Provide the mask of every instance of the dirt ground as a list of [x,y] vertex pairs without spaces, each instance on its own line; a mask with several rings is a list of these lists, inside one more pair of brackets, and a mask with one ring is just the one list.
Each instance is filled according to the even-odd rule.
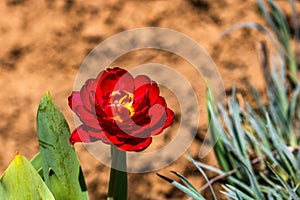
[[[213,58],[223,79],[226,91],[230,92],[232,85],[236,85],[238,92],[247,98],[247,91],[244,83],[246,79],[263,94],[264,85],[256,54],[256,43],[266,37],[253,30],[238,30],[222,40],[220,36],[225,30],[235,23],[249,21],[265,24],[259,12],[255,1],[233,0],[220,0],[216,1],[202,0],[163,0],[159,1],[135,0],[124,1],[120,0],[99,1],[69,0],[1,0],[0,5],[0,118],[0,173],[5,170],[17,151],[30,159],[39,151],[35,123],[36,112],[39,101],[48,89],[67,119],[71,129],[75,126],[73,120],[72,113],[67,104],[67,98],[72,90],[77,71],[86,55],[100,42],[117,33],[135,28],[148,27],[162,27],[172,29],[183,33],[197,41]],[[204,184],[204,180],[186,157],[182,157],[166,168],[150,173],[129,175],[129,199],[157,200],[168,199],[188,199],[185,195],[156,176],[156,172],[170,177],[175,178],[169,171],[173,170],[179,172],[188,177],[195,186],[199,188]],[[118,60],[114,64],[124,68],[148,62],[157,62],[166,63],[180,71],[192,82],[192,86],[199,89],[200,109],[205,117],[204,85],[202,80],[195,79],[192,71],[186,70],[184,62],[179,60],[168,54],[162,54],[152,51],[142,51],[124,56]],[[89,195],[91,200],[105,199],[107,189],[109,169],[90,155],[81,144],[76,144],[76,148],[86,179]],[[196,159],[200,145],[207,128],[206,118],[201,119],[198,135],[189,150]],[[217,166],[212,153],[200,161]],[[288,7],[284,1],[280,1],[285,11],[290,12]],[[176,102],[167,98],[170,107],[174,106]],[[204,191],[205,196],[209,199],[210,191]]]

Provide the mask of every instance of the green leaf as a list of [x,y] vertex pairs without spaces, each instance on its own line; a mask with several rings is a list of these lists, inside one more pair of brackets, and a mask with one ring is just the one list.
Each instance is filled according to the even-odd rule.
[[234,130],[231,134],[233,138],[233,142],[234,142],[236,148],[234,149],[238,150],[238,153],[243,156],[247,161],[248,159],[247,153],[246,149],[247,145],[246,146],[246,141],[244,140],[245,136],[244,130],[242,126],[242,120],[240,117],[241,110],[239,105],[237,102],[236,95],[235,91],[236,91],[235,87],[233,87],[232,91],[232,95],[229,105],[228,103],[229,111],[233,124]]
[[180,179],[186,186],[188,188],[193,192],[195,193],[199,193],[197,189],[182,175],[180,173],[173,171],[171,171],[172,173],[176,175],[176,176],[180,178]]
[[[282,148],[285,146],[287,148],[282,142],[280,138],[279,138],[274,126],[269,117],[269,115],[266,115],[267,120],[267,124],[271,138],[274,144],[274,146],[278,152],[279,155],[284,165],[284,170],[285,168],[288,172],[287,173],[281,173],[282,178],[284,175],[285,174],[285,179],[286,181],[289,177],[290,175],[293,179],[295,176],[295,174],[293,169],[293,165],[292,160],[288,159],[292,157],[287,157],[286,151]],[[295,170],[297,168],[295,167],[294,167]],[[296,164],[295,162],[294,164]]]
[[289,114],[288,119],[290,119],[290,121],[294,121],[293,120],[295,116],[294,116],[298,108],[297,102],[299,99],[300,88],[300,84],[299,82],[292,96],[289,106]]
[[42,162],[41,157],[39,152],[31,161],[31,163],[32,165],[42,178],[44,179],[43,174],[42,166]]
[[214,200],[218,199],[217,198],[214,192],[212,185],[211,185],[207,176],[203,170],[200,166],[199,164],[198,166],[196,162],[189,153],[187,153],[188,159],[192,161],[192,162],[196,167],[202,175],[208,184],[209,186],[209,188],[212,194]]
[[224,187],[223,185],[224,189],[228,192],[222,192],[227,195],[227,197],[231,198],[232,199],[236,199],[241,200],[239,199],[246,200],[253,200],[255,199],[249,196],[241,190],[231,185],[226,184]]
[[26,200],[54,200],[53,196],[39,175],[31,164],[26,158],[19,154],[17,154],[12,162],[2,176],[0,180],[0,199],[13,200],[19,199]]
[[55,193],[55,198],[58,199],[65,199],[64,192],[64,185],[63,187],[62,183],[56,175],[51,169],[50,172],[50,179],[51,189],[53,193],[54,195]]
[[207,98],[206,104],[209,122],[209,131],[211,138],[211,143],[214,144],[214,150],[219,163],[221,167],[224,171],[228,171],[232,169],[231,164],[231,163],[227,161],[230,160],[227,150],[231,148],[231,144],[229,139],[223,129],[219,119],[218,118],[218,114],[216,110],[216,106],[211,92],[208,85],[206,96],[206,100]]
[[269,163],[267,161],[267,165],[275,175],[276,177],[287,190],[289,193],[290,197],[291,197],[296,200],[300,200],[300,197],[297,197],[299,196],[295,193],[284,179],[285,178],[281,177],[274,167]]
[[[43,176],[47,185],[53,193],[54,197],[61,200],[81,200],[88,199],[88,197],[85,184],[82,185],[82,175],[77,157],[73,147],[69,143],[70,130],[64,117],[52,99],[49,93],[47,92],[40,102],[37,114],[37,126],[40,149],[40,157],[42,165]],[[35,164],[40,162],[38,157],[33,160]]]
[[177,188],[195,200],[205,200],[205,199],[202,195],[197,192],[196,192],[193,190],[192,190],[176,181],[175,181],[164,176],[157,173],[158,176],[166,181],[170,183]]
[[251,165],[249,166],[245,163],[242,157],[233,153],[232,155],[233,155],[237,163],[238,161],[243,168],[247,174],[248,177],[250,182],[252,191],[255,193],[255,197],[257,197],[259,199],[263,199],[259,185],[258,181],[255,176]]
[[3,187],[2,183],[0,183],[0,199],[6,199],[6,192],[4,186]]

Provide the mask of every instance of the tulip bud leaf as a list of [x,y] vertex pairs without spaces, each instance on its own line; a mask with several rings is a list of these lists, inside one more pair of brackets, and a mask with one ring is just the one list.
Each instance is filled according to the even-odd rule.
[[40,102],[37,114],[37,127],[40,150],[40,154],[32,161],[37,169],[42,168],[42,172],[45,182],[52,192],[55,198],[55,199],[74,200],[83,200],[88,198],[86,187],[81,187],[86,184],[82,180],[82,173],[74,148],[69,144],[70,130],[68,125],[63,115],[50,96],[49,92],[47,92]]
[[4,187],[1,183],[0,185],[0,199],[6,199],[6,192]]
[[54,200],[53,196],[42,179],[34,168],[31,164],[26,158],[19,154],[17,154],[14,159],[9,166],[0,179],[0,199],[11,200],[21,199],[24,200]]

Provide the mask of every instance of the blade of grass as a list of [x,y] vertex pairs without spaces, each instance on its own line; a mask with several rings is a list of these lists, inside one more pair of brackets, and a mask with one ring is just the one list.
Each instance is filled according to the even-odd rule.
[[246,149],[247,146],[245,142],[244,130],[242,127],[242,120],[240,117],[240,112],[241,114],[240,107],[237,102],[235,88],[235,86],[232,91],[232,95],[229,105],[228,103],[229,111],[230,115],[233,122],[234,130],[232,134],[233,138],[233,142],[237,144],[236,149],[238,149],[240,154],[246,159],[244,160],[248,160],[248,157]]
[[208,179],[208,178],[205,173],[199,165],[196,165],[195,161],[196,162],[188,152],[187,155],[190,161],[192,161],[192,162],[196,167],[202,175],[206,181],[212,194],[214,200],[217,200],[216,196],[212,187],[209,180]]
[[288,112],[288,118],[291,122],[293,121],[296,109],[297,100],[298,101],[299,101],[300,85],[300,84],[299,82],[294,92],[289,105]]
[[[227,196],[234,199],[250,200],[255,200],[255,199],[246,194],[237,188],[231,185],[226,184],[226,185],[222,187],[226,190],[228,191],[225,194],[229,195]],[[237,195],[238,193],[238,197]]]
[[[293,177],[294,181],[295,180],[295,176],[292,164],[288,159],[283,149],[282,150],[282,145],[280,145],[280,139],[277,135],[274,127],[270,120],[270,119],[267,113],[266,117],[267,119],[267,125],[269,132],[269,133],[274,144],[274,146],[278,152],[279,155],[284,165],[284,168],[286,168],[288,172],[289,176]],[[286,180],[289,177],[285,177]]]
[[272,18],[267,10],[265,5],[264,4],[262,0],[257,0],[257,3],[264,16],[264,17],[269,25],[275,33],[280,42],[283,42],[283,39],[281,35],[279,30],[275,24]]
[[278,173],[274,167],[269,163],[267,161],[267,165],[272,172],[274,173],[277,178],[281,183],[288,191],[292,198],[294,198],[294,200],[300,200],[300,198],[298,196],[290,187]]
[[[231,169],[231,165],[228,161],[227,154],[228,156],[227,151],[226,149],[230,148],[231,144],[229,142],[228,136],[225,134],[219,120],[216,117],[216,110],[214,106],[213,105],[214,103],[212,95],[210,90],[208,89],[206,94],[207,98],[207,107],[209,123],[209,130],[214,147],[215,153],[221,167],[224,171],[228,171]],[[227,148],[224,147],[227,146]]]
[[179,173],[174,171],[172,171],[170,172],[176,175],[176,176],[180,178],[180,179],[186,186],[187,187],[193,192],[198,193],[198,191],[185,177]]
[[178,182],[168,178],[164,176],[157,173],[158,176],[164,180],[170,183],[177,188],[186,194],[191,197],[195,200],[205,200],[205,198],[197,192],[195,192],[191,190],[187,187],[179,183]]
[[259,189],[259,185],[257,181],[253,172],[251,164],[249,167],[240,156],[235,154],[232,154],[235,158],[241,165],[247,174],[249,181],[250,179],[251,188],[255,194],[255,198],[256,197],[260,199],[263,199],[262,195]]
[[299,54],[299,46],[298,48],[299,42],[299,25],[298,21],[296,5],[295,6],[295,1],[293,0],[289,0],[292,11],[293,19],[295,40],[295,56],[293,57],[297,58]]
[[[220,175],[210,180],[209,183],[212,184],[217,181],[221,179],[228,178],[229,181],[236,185],[237,185],[243,189],[243,190],[247,191],[250,195],[254,196],[255,195],[250,187],[242,181],[232,176],[231,175],[237,172],[237,169],[233,169],[227,172],[225,172],[214,167],[207,165],[203,163],[199,162],[196,161],[195,164],[198,165],[203,168],[209,170],[218,174]],[[208,186],[208,184],[204,184],[200,190],[200,191],[204,191]]]
[[[256,135],[254,140],[255,142],[257,137],[257,140],[262,141],[260,144],[267,149],[271,149],[271,145],[268,138],[266,133],[267,133],[265,126],[262,122],[262,119],[256,114],[248,104],[246,104],[246,111],[244,114],[244,115],[248,122],[251,126],[255,132]],[[251,133],[250,135],[252,135]]]

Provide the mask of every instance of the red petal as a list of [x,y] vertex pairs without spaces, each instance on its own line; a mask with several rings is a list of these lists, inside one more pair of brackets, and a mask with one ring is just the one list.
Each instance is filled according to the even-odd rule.
[[167,114],[167,117],[166,122],[164,126],[164,128],[166,128],[170,126],[173,122],[174,118],[174,113],[171,109],[167,108],[166,110]]
[[164,106],[157,104],[155,104],[155,105],[151,107],[149,111],[149,115],[151,119],[152,120],[138,130],[133,132],[131,135],[142,138],[149,137],[150,135],[153,136],[157,135],[163,132],[163,130],[172,124],[174,118],[174,114],[173,111],[168,108],[165,108]]
[[108,133],[105,131],[99,130],[95,130],[83,124],[75,129],[72,133],[69,139],[69,140],[72,145],[77,142],[94,142],[100,140],[105,143],[108,144],[120,145],[124,144],[124,139],[120,138],[115,135],[112,135]]
[[138,111],[139,110],[149,105],[150,99],[149,101],[148,95],[150,84],[148,84],[140,87],[135,90],[133,96],[134,94],[134,102],[132,106],[133,106],[134,110]]
[[108,134],[105,130],[105,134],[107,138],[107,142],[105,143],[117,145],[121,145],[124,144],[125,140],[124,139],[119,137],[116,135],[111,135],[109,132]]
[[117,77],[113,74],[110,74],[105,77],[107,78],[100,82],[101,91],[103,95],[104,98],[108,98],[111,93],[113,92],[115,85],[117,82],[119,77]]
[[140,107],[141,109],[149,104],[149,98],[148,100],[149,93],[148,95],[151,86],[149,77],[143,75],[139,75],[134,79],[135,89],[134,94],[133,92],[134,97],[134,101],[133,108],[138,111]]
[[71,96],[70,95],[68,99],[70,108],[72,109],[83,123],[88,125],[96,129],[99,129],[100,127],[99,123],[95,114],[86,109],[86,108],[83,103],[79,92],[73,92]]
[[72,145],[77,142],[93,142],[99,140],[101,140],[105,142],[108,141],[106,136],[103,131],[96,131],[91,129],[84,125],[82,125],[74,129],[74,130],[71,135],[69,139],[70,143]]
[[88,135],[83,135],[82,133],[81,138],[79,135],[77,129],[74,129],[74,130],[71,135],[69,139],[70,144],[73,145],[77,142],[84,142],[82,141],[86,142],[90,141],[90,139]]
[[173,111],[168,108],[166,109],[167,117],[164,121],[165,121],[165,125],[164,123],[163,127],[160,127],[161,124],[160,123],[155,126],[157,127],[153,128],[152,128],[151,132],[151,136],[159,135],[159,134],[163,132],[163,130],[170,126],[173,122],[174,115]]
[[145,149],[151,144],[152,140],[152,138],[150,137],[148,138],[138,138],[130,139],[126,139],[123,145],[117,146],[116,147],[121,150],[126,151],[141,151]]
[[149,115],[151,119],[150,124],[151,129],[152,127],[157,126],[158,123],[163,124],[165,124],[166,119],[167,115],[165,108],[162,105],[156,104],[152,106],[149,110]]
[[131,136],[134,136],[136,138],[146,138],[151,137],[151,131],[149,127],[149,124],[143,126],[141,126],[139,130],[135,131],[134,130],[131,134]]
[[126,138],[129,139],[127,138],[132,138],[134,137],[130,135],[125,132],[123,132],[123,130],[119,128],[116,124],[111,124],[113,125],[108,125],[107,128],[104,128],[105,133],[109,139],[110,141],[111,139],[112,143],[117,144],[122,144],[124,143],[124,139]]
[[72,92],[72,93],[68,98],[68,103],[70,108],[74,111],[74,109],[75,109],[79,106],[83,106],[83,105],[79,92]]
[[97,116],[96,117],[95,113],[92,113],[87,110],[86,109],[84,106],[78,106],[74,111],[77,115],[79,117],[80,121],[89,126],[93,128],[99,130],[97,129],[101,130],[101,126],[98,124],[102,121],[99,122]]
[[135,89],[137,89],[144,85],[149,84],[151,80],[150,79],[150,78],[144,75],[140,75],[138,76],[134,79],[134,83]]
[[164,107],[168,106],[167,105],[165,99],[163,97],[159,96],[156,102],[156,104],[162,105]]
[[[118,81],[127,71],[123,69],[119,68],[108,68],[107,70],[102,73],[99,74],[98,78],[102,94],[103,97],[107,97],[113,92]],[[122,84],[119,85],[122,86]]]
[[131,135],[132,135],[135,137],[143,138],[147,137],[154,135],[156,135],[162,132],[163,129],[166,122],[167,117],[167,113],[164,106],[158,104],[154,104],[149,110],[148,114],[150,118],[150,122],[147,123],[149,124],[146,124],[138,130],[134,131]]
[[102,93],[101,88],[101,80],[102,82],[101,78],[104,78],[104,75],[103,74],[107,72],[103,71],[102,72],[101,71],[95,81],[97,85],[95,91],[95,104],[99,106],[97,107],[104,107],[105,103],[105,99]]
[[107,78],[107,75],[112,75],[116,77],[120,77],[124,74],[128,72],[124,69],[117,67],[113,68],[107,68],[107,69],[100,72],[97,78],[97,80],[101,82],[102,81]]
[[166,122],[167,117],[167,113],[165,109],[162,105],[156,104],[155,105],[151,107],[149,111],[149,116],[150,114],[151,120],[149,126],[149,127],[151,131],[151,135],[156,135],[162,132],[163,130],[164,125]]
[[112,105],[108,104],[110,105],[105,106],[104,110],[103,110],[105,113],[108,119],[113,119],[113,110]]
[[81,100],[81,98],[79,92],[73,92],[71,96],[68,98],[70,107],[76,114],[80,119],[82,122],[96,129],[99,129],[99,123],[96,117],[96,115],[86,109]]
[[114,68],[107,68],[106,71],[112,74],[115,74],[120,77],[124,74],[127,73],[127,70],[117,67],[112,67]]
[[147,113],[150,107],[148,106],[146,107],[145,107],[141,110],[134,112],[136,113],[132,116],[132,120],[134,121],[134,123],[140,126],[144,125],[149,123],[151,119],[148,116],[147,118]]
[[80,91],[80,96],[85,107],[89,110],[94,112],[96,104],[96,101],[95,92],[97,88],[97,80],[93,79],[90,79],[86,81],[86,82],[83,86]]
[[150,101],[150,105],[152,105],[157,102],[159,95],[159,91],[160,93],[158,85],[154,82],[153,81],[149,88],[149,95]]
[[131,74],[127,72],[128,73],[123,74],[122,77],[119,78],[115,86],[114,91],[116,91],[123,90],[128,92],[131,93],[134,91],[134,80]]

